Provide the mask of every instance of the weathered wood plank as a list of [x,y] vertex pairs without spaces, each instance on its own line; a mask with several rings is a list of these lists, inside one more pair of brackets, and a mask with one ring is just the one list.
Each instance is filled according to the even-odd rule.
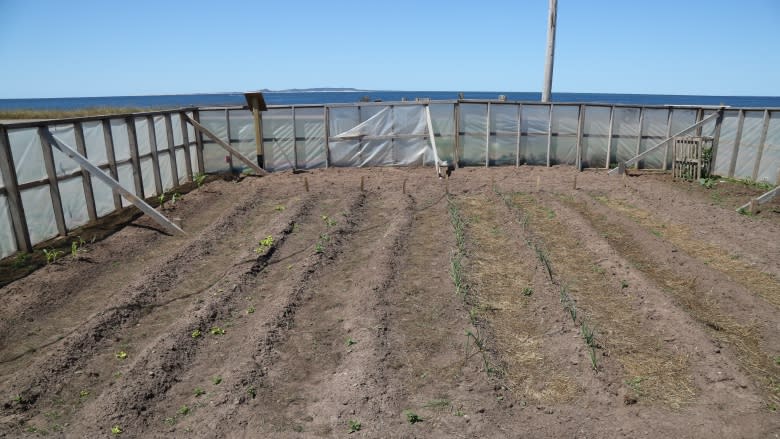
[[8,135],[7,131],[4,127],[0,126],[0,168],[6,192],[10,215],[17,247],[20,251],[29,252],[33,249],[30,238],[25,214],[20,192],[18,186],[18,181]]
[[[89,218],[93,222],[97,220],[97,216],[93,190],[90,175],[86,172],[82,172],[82,183],[85,196],[86,205]],[[74,125],[75,138],[77,151],[84,156],[87,157],[86,146],[84,136],[83,127],[80,122],[76,122]]]
[[208,137],[222,147],[227,151],[240,159],[244,163],[255,171],[259,175],[263,176],[269,174],[237,150],[204,127],[193,118],[185,114],[185,118],[192,124],[195,129]]
[[63,236],[67,235],[67,231],[62,204],[54,162],[53,153],[49,137],[44,135],[44,131],[48,133],[48,129],[44,127],[39,127],[38,132],[43,153],[44,164],[49,183],[49,187],[52,205],[56,224],[59,234]]

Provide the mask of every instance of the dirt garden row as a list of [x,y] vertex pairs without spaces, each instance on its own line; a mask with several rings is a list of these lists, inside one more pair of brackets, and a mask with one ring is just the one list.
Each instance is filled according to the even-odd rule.
[[600,171],[575,172],[572,168],[521,168],[457,169],[449,180],[438,180],[431,169],[331,169],[230,181],[217,180],[183,196],[166,214],[180,219],[187,236],[168,236],[144,216],[111,235],[3,287],[0,311],[0,436],[103,437],[629,437],[778,437],[780,394],[780,206],[767,203],[758,215],[740,215],[734,210],[761,189],[723,180],[707,187],[657,174],[611,177]]

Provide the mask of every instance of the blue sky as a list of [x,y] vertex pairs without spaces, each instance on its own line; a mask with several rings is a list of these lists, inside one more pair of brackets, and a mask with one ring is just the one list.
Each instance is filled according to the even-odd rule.
[[[0,98],[18,98],[193,93],[315,87],[352,87],[366,89],[482,91],[541,91],[543,80],[548,0],[450,1],[395,0],[391,1],[229,1],[172,1],[0,0]],[[780,0],[558,0],[558,25],[553,92],[635,93],[780,96]]]

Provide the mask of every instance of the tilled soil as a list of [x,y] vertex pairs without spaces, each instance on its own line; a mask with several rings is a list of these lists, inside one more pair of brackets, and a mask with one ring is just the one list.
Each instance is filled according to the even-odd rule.
[[755,217],[734,211],[761,190],[725,180],[710,188],[657,174],[611,177],[600,171],[577,172],[569,168],[460,168],[447,180],[436,179],[433,169],[325,169],[301,174],[283,173],[235,182],[215,181],[185,196],[165,213],[181,219],[186,236],[167,236],[144,216],[104,240],[87,244],[85,253],[64,258],[0,289],[4,299],[0,312],[0,437],[319,437],[607,437],[779,437],[780,373],[780,210],[771,202]]

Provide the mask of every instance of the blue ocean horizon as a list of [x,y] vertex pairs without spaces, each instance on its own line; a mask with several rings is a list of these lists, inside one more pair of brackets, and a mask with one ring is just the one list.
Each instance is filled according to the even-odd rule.
[[[0,110],[74,110],[98,107],[171,108],[195,106],[228,106],[245,105],[244,94],[239,92],[227,93],[162,95],[118,96],[53,98],[0,99]],[[391,101],[414,100],[418,98],[428,98],[432,100],[456,100],[462,92],[465,99],[497,99],[499,95],[504,95],[510,101],[537,102],[541,100],[541,92],[468,92],[446,91],[398,91],[364,90],[304,91],[273,91],[263,92],[267,105],[289,105],[354,103],[362,100],[379,101]],[[559,103],[591,103],[641,105],[682,105],[703,106],[724,105],[734,107],[780,108],[780,97],[760,96],[726,96],[635,94],[583,93],[553,93],[551,101]]]

